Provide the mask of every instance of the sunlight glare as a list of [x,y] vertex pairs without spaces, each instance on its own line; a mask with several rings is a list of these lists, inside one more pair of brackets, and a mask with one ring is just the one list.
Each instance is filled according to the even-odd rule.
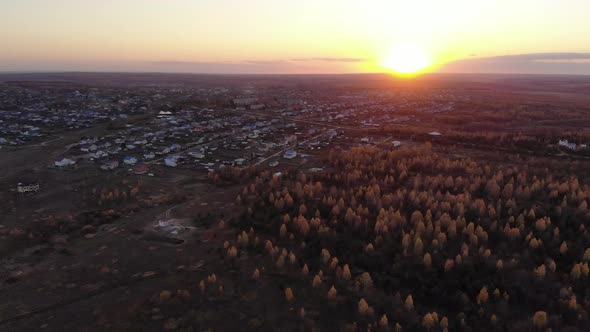
[[431,60],[424,49],[419,46],[411,44],[404,44],[393,48],[383,60],[382,64],[385,68],[398,74],[407,75],[416,74],[428,68],[431,64]]

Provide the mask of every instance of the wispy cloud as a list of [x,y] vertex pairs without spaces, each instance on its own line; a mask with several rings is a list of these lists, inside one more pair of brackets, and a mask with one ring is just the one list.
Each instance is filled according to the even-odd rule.
[[590,53],[533,53],[531,54],[523,54],[487,57],[477,57],[459,60],[446,64],[441,67],[440,71],[445,72],[468,73],[506,73],[539,74],[575,74],[590,75]]
[[310,61],[329,62],[363,62],[368,61],[368,59],[362,58],[357,58],[337,57],[314,57],[310,58],[295,58],[290,60],[293,61],[297,62],[302,61]]
[[356,68],[355,64],[367,61],[367,59],[342,57],[343,58],[331,57],[308,57],[310,58],[287,59],[255,60],[250,59],[234,61],[213,61],[209,62],[205,61],[186,61],[170,60],[152,61],[145,64],[147,71],[184,72],[211,74],[225,73],[232,74],[264,74],[287,73],[328,73],[359,72]]
[[244,63],[258,65],[272,65],[283,64],[288,63],[288,61],[282,60],[246,60],[242,62]]
[[352,63],[369,61],[368,59],[362,58],[338,57],[311,57],[309,58],[278,59],[276,60],[245,60],[234,62],[212,62],[190,61],[154,61],[150,63],[154,65],[173,66],[203,66],[210,65],[214,66],[223,65],[229,66],[252,65],[258,65],[262,66],[269,65],[295,65],[300,62],[329,62],[336,63],[340,62],[345,63]]
[[151,67],[156,71],[162,71],[204,73],[236,73],[240,74],[257,73],[267,73],[280,72],[285,65],[281,62],[255,61],[227,62],[222,62],[183,61],[167,60],[161,61],[153,61],[148,64]]
[[172,66],[176,66],[197,65],[216,65],[225,64],[229,64],[231,63],[217,62],[212,62],[190,61],[181,61],[169,60],[166,60],[162,61],[153,61],[149,63],[155,65]]

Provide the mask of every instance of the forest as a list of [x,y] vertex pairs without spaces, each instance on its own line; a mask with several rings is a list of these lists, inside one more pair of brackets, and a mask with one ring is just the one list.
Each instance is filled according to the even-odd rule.
[[235,223],[242,231],[224,245],[228,259],[260,253],[265,256],[251,278],[259,278],[261,273],[279,274],[285,278],[284,286],[285,300],[297,309],[297,314],[304,318],[306,310],[319,311],[321,317],[344,330],[424,330],[428,331],[471,330],[587,330],[590,326],[588,318],[590,260],[589,235],[585,226],[590,218],[588,207],[590,187],[574,176],[557,177],[549,170],[529,169],[525,166],[495,166],[468,159],[453,159],[436,153],[429,144],[390,151],[360,146],[346,151],[333,151],[327,156],[329,168],[312,175],[294,171],[278,176],[263,172],[247,185],[236,199],[243,207],[243,215]]

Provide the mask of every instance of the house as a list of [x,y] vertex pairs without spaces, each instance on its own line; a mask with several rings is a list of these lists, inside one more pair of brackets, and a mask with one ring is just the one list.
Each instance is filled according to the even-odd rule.
[[169,156],[164,159],[164,164],[167,166],[172,167],[176,167],[178,162],[179,156],[178,156],[172,155],[174,156]]
[[37,182],[28,182],[27,184],[19,182],[17,185],[17,191],[18,193],[37,192],[40,188],[39,183]]
[[198,152],[192,151],[190,152],[188,152],[188,154],[196,159],[201,159],[205,157],[205,156],[202,152]]
[[401,146],[401,141],[393,141],[392,143],[393,147],[397,147],[396,148]]
[[65,167],[70,166],[75,164],[77,163],[73,160],[67,158],[63,158],[63,159],[59,161],[55,161],[54,164],[55,166],[60,167]]
[[571,150],[576,150],[577,148],[577,147],[576,143],[570,143],[569,141],[565,140],[559,140],[558,144],[559,146],[567,148]]
[[149,169],[149,167],[145,164],[140,164],[133,166],[133,168],[132,169],[135,174],[139,175],[147,173],[147,172]]
[[436,131],[431,131],[433,132],[427,133],[431,136],[442,136],[442,135],[441,133]]
[[119,167],[119,162],[115,160],[110,160],[112,161],[109,161],[100,166],[101,169],[106,171],[115,169],[115,168]]
[[284,152],[283,157],[287,159],[292,159],[296,157],[297,156],[297,152],[293,150],[288,150]]
[[126,156],[123,161],[124,163],[129,165],[133,165],[137,163],[137,159],[131,156]]
[[101,150],[98,151],[94,153],[91,153],[90,156],[91,158],[98,159],[108,156],[108,153],[105,152]]

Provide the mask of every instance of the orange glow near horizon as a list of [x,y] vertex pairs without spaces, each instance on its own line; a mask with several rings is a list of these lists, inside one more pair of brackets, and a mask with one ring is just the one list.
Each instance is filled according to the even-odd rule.
[[[566,5],[556,1],[521,0],[517,2],[507,0],[485,1],[459,0],[368,0],[364,1],[318,0],[285,1],[265,0],[237,1],[233,0],[199,1],[175,0],[130,0],[122,1],[56,0],[52,1],[21,0],[1,2],[0,38],[3,48],[0,54],[0,71],[123,71],[221,73],[335,73],[388,72],[404,76],[444,70],[453,61],[505,55],[576,52],[587,58],[590,51],[586,36],[590,35],[590,23],[587,19],[587,0],[568,0]],[[549,57],[545,65],[556,67],[564,61]],[[517,63],[508,70],[523,69],[522,63]],[[482,68],[489,71],[507,69]]]

